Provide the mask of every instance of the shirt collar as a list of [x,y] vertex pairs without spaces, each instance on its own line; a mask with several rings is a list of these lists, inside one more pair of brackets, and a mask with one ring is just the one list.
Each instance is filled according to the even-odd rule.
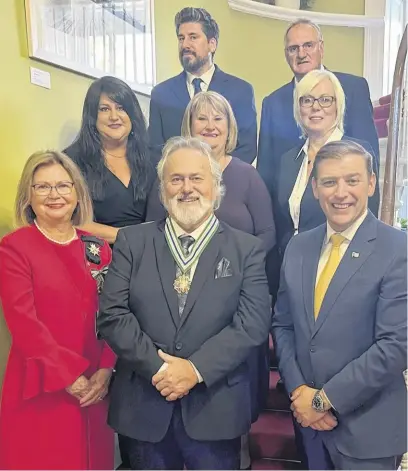
[[[336,127],[325,143],[326,144],[330,142],[341,140],[344,134],[338,127]],[[309,145],[309,139],[308,137],[306,141],[300,150],[296,158],[297,159],[303,151],[306,159],[306,157],[307,157]]]
[[196,76],[191,74],[190,72],[186,72],[187,76],[187,80],[190,85],[192,85],[192,81],[196,78],[200,78],[207,86],[208,87],[212,79],[213,75],[215,71],[215,66],[213,63],[209,70],[199,77]]
[[[206,227],[206,225],[210,217],[212,217],[212,213],[200,226],[191,233],[187,235],[189,235],[193,237],[196,241],[199,238]],[[184,229],[181,228],[174,219],[175,218],[170,218],[173,225],[176,236],[179,237],[187,234]]]
[[[340,233],[343,236],[350,242],[351,242],[355,235],[357,231],[365,219],[369,211],[365,210],[365,212],[350,226],[347,229]],[[326,223],[327,227],[325,243],[327,245],[330,239],[331,235],[335,234],[336,232],[330,225],[328,222]]]

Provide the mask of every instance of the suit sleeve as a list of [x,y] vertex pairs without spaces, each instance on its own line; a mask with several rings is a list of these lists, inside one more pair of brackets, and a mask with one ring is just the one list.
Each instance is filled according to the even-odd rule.
[[259,139],[258,148],[257,169],[269,192],[271,195],[273,182],[272,179],[273,175],[272,152],[272,129],[271,131],[272,122],[270,118],[269,107],[266,97],[263,101],[262,107]]
[[200,373],[207,387],[211,386],[239,366],[249,355],[254,348],[262,344],[267,339],[270,321],[270,308],[268,288],[265,272],[265,253],[260,247],[262,243],[258,241],[246,258],[238,308],[234,315],[231,323],[214,336],[206,341],[189,359]]
[[340,415],[349,413],[360,407],[377,393],[386,389],[388,385],[398,377],[402,378],[403,372],[407,367],[407,274],[406,270],[407,264],[406,248],[402,247],[401,252],[395,256],[383,278],[376,309],[376,315],[375,342],[367,351],[347,365],[324,385],[324,391],[335,409]]
[[160,160],[162,149],[165,143],[165,139],[163,131],[162,121],[159,101],[157,97],[157,93],[153,89],[150,101],[149,112],[149,124],[148,128],[149,144],[151,155],[151,157],[155,163]]
[[249,169],[251,170],[249,190],[247,205],[249,212],[253,221],[254,229],[254,235],[262,240],[264,249],[267,253],[276,245],[276,233],[271,198],[267,189],[264,183],[256,169]]
[[24,399],[30,399],[42,393],[62,390],[69,386],[88,369],[89,361],[79,354],[65,347],[59,345],[47,327],[37,316],[34,297],[34,290],[30,263],[8,239],[3,239],[0,248],[0,295],[5,319],[12,338],[12,344],[24,360],[26,365],[24,382],[22,394]]
[[257,122],[255,100],[253,87],[249,84],[244,84],[246,85],[242,92],[233,105],[235,117],[236,117],[238,128],[238,139],[236,148],[232,153],[232,155],[248,163],[252,163],[255,159],[257,154]]
[[105,281],[100,301],[100,312],[97,325],[100,334],[120,359],[130,364],[136,372],[150,381],[153,375],[157,373],[163,362],[158,356],[156,347],[148,335],[143,332],[137,319],[137,313],[130,312],[129,303],[130,282],[132,270],[139,262],[143,248],[143,241],[139,240],[139,254],[131,252],[125,233],[123,228],[119,233],[114,246],[112,262]]
[[278,360],[279,371],[286,388],[290,394],[298,387],[306,382],[297,363],[295,347],[295,338],[294,325],[290,307],[290,303],[288,291],[288,284],[286,268],[287,260],[291,255],[291,241],[287,246],[281,270],[280,282],[279,289],[272,319],[272,334],[276,353]]
[[347,126],[346,133],[352,137],[369,142],[374,152],[374,156],[379,164],[379,141],[373,118],[373,108],[367,81],[364,78],[360,77],[355,82],[351,100],[347,100],[346,113],[346,120]]
[[[103,346],[100,360],[99,364],[99,368],[114,368],[116,361],[116,356],[107,343],[103,340]],[[106,241],[102,249],[102,266],[109,265],[112,260],[112,253],[109,246]]]

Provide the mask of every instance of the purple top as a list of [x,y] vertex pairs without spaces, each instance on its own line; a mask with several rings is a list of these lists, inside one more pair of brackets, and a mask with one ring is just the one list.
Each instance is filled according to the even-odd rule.
[[[237,158],[233,157],[223,172],[223,181],[226,189],[226,193],[219,208],[215,213],[218,218],[232,227],[259,237],[263,242],[264,249],[269,252],[276,242],[276,238],[271,199],[267,189],[257,170],[251,165]],[[166,217],[166,213],[159,201],[157,184],[148,198],[146,221],[157,220]]]

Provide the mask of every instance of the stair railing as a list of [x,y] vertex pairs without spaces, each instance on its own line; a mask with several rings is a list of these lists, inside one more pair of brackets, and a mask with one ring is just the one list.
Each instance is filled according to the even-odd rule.
[[407,56],[408,34],[408,25],[406,25],[402,39],[399,47],[393,79],[393,83],[391,97],[391,104],[389,126],[389,131],[386,156],[384,176],[383,193],[380,219],[384,222],[390,225],[394,225],[395,211],[395,201],[396,179],[398,164],[399,134],[402,118],[403,96],[404,92],[403,85],[405,65]]

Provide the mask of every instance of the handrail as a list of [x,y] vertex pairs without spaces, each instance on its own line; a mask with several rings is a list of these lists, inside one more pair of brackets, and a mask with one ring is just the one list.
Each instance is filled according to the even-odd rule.
[[395,194],[396,178],[398,159],[399,130],[402,117],[403,89],[404,68],[407,56],[408,34],[408,25],[406,25],[404,32],[399,48],[394,72],[391,99],[391,105],[389,125],[389,133],[387,145],[383,190],[383,194],[380,219],[387,224],[394,225],[395,209]]

